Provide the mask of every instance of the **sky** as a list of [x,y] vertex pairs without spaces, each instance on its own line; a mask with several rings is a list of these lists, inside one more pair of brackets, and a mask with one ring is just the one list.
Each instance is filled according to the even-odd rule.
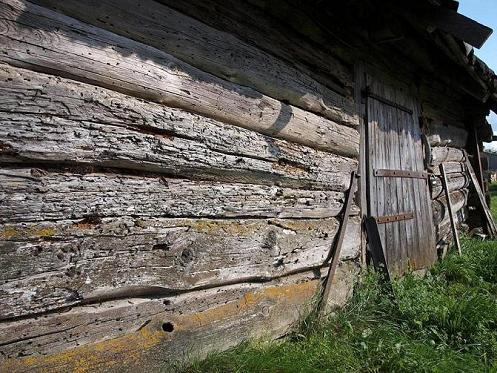
[[[493,33],[481,49],[475,49],[475,54],[485,62],[493,70],[497,73],[497,0],[459,0],[459,8],[458,12],[483,24],[493,29]],[[491,115],[487,119],[492,125],[495,135],[497,135],[497,114],[491,112]],[[497,141],[490,144],[486,144],[486,148],[490,148],[493,150],[497,151]]]

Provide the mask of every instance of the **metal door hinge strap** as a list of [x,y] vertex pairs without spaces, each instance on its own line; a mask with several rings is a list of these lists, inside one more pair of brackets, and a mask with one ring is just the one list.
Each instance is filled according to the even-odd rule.
[[374,176],[379,177],[392,177],[407,178],[428,179],[428,174],[427,172],[419,171],[399,170],[387,169],[375,169],[374,172]]
[[383,224],[387,223],[400,221],[413,219],[414,217],[414,213],[412,212],[407,212],[409,213],[405,213],[394,215],[383,216],[377,217],[375,218],[377,223],[379,224]]
[[372,92],[371,91],[369,87],[366,87],[363,92],[366,96],[374,99],[382,103],[387,105],[398,109],[407,113],[411,115],[413,114],[413,110],[407,107],[380,96]]

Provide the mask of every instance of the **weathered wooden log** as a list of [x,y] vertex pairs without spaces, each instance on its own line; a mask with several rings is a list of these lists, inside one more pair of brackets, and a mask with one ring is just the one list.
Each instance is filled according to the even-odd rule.
[[445,162],[464,162],[464,153],[462,149],[447,147],[433,147],[432,150],[433,164],[438,167],[438,164]]
[[[468,188],[470,183],[469,176],[465,173],[452,173],[447,175],[449,192],[451,192],[462,189]],[[431,176],[432,191],[431,195],[432,199],[436,199],[443,195],[444,193],[440,176]]]
[[[466,171],[466,166],[464,162],[443,162],[447,174],[460,173],[465,173]],[[440,171],[439,167],[435,167],[432,171],[434,175],[440,175]]]
[[15,162],[68,162],[93,166],[105,166],[171,174],[187,177],[297,187],[324,189],[346,190],[350,181],[350,174],[357,166],[357,161],[282,140],[274,139],[246,129],[224,124],[207,118],[151,103],[147,103],[109,90],[12,67],[0,66],[0,79],[3,83],[0,88],[0,120],[2,124],[0,128],[0,160]]
[[[76,174],[25,168],[0,168],[0,198],[1,202],[0,219],[1,223],[72,219],[82,219],[89,216],[101,217],[130,215],[145,217],[231,217],[324,218],[338,215],[343,207],[345,193],[329,191],[312,191],[248,184],[204,182],[173,178],[122,175],[110,173]],[[351,213],[358,214],[358,208],[354,205]]]
[[[448,214],[447,201],[445,197],[440,197],[433,201],[432,202],[433,218],[435,226],[436,225],[440,224],[443,220],[448,218]],[[469,189],[461,189],[463,190],[458,190],[451,193],[450,194],[451,201],[454,212],[458,211],[466,205],[469,192]]]
[[57,313],[35,318],[0,324],[0,370],[9,372],[40,371],[48,370],[53,372],[72,371],[84,368],[89,371],[126,372],[167,370],[168,364],[203,357],[206,353],[225,349],[251,338],[268,338],[281,336],[289,331],[290,326],[306,314],[308,306],[319,285],[319,272],[309,272],[264,284],[243,284],[173,296],[148,299],[128,299],[91,306],[80,307],[61,313]]
[[150,0],[133,1],[129,0],[81,1],[67,0],[63,2],[51,0],[36,0],[32,2],[49,7],[80,20],[154,47],[171,54],[193,66],[234,83],[254,88],[264,94],[307,110],[321,114],[327,118],[349,125],[358,126],[358,118],[354,101],[332,91],[307,75],[269,54],[238,39],[231,34],[220,31],[157,2]]
[[253,89],[229,82],[195,68],[160,50],[78,21],[45,8],[20,0],[5,0],[0,5],[0,27],[2,31],[0,38],[3,48],[0,60],[16,66],[52,73],[104,87],[173,107],[178,107],[235,125],[280,138],[343,155],[358,157],[359,135],[358,131],[264,95]]
[[345,48],[338,47],[336,40],[332,40],[328,33],[326,41],[316,48],[316,44],[296,30],[291,26],[277,20],[270,14],[251,3],[234,0],[212,0],[208,2],[193,2],[186,0],[158,0],[161,2],[217,29],[228,32],[270,54],[274,55],[313,77],[318,81],[337,90],[341,89],[353,95],[351,88],[353,87],[353,63],[350,59],[346,62],[342,59]]
[[[448,215],[440,223],[435,226],[435,230],[436,238],[437,245],[441,245],[443,243],[452,243],[454,238],[452,233],[452,229]],[[465,219],[464,209],[465,205],[460,205],[456,207],[460,208],[454,211],[457,217],[456,219],[458,228],[458,230],[460,225]]]
[[452,126],[447,126],[440,122],[441,121],[432,120],[428,122],[428,132],[427,136],[431,146],[437,146],[441,147],[445,146],[457,148],[465,148],[467,145],[468,135],[468,131],[463,128]]
[[[0,229],[0,264],[2,268],[0,292],[0,318],[8,318],[42,312],[83,303],[96,302],[135,295],[148,296],[151,292],[166,295],[182,293],[197,289],[251,281],[264,281],[321,266],[333,243],[339,224],[337,219],[214,219],[181,219],[122,217],[110,218],[88,217],[80,220],[69,220],[34,223],[3,224]],[[345,259],[358,256],[360,242],[360,217],[353,217],[349,223],[341,257]]]

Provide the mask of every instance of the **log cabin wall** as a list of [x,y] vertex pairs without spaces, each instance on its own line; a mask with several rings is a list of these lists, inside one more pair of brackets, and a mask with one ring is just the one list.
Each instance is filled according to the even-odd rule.
[[[201,356],[209,351],[227,348],[248,338],[281,336],[308,311],[325,268],[323,262],[335,240],[351,172],[358,168],[359,136],[352,66],[300,38],[296,49],[293,33],[262,23],[254,44],[155,1],[0,1],[1,26],[0,85],[1,222],[0,371],[55,370],[156,370],[170,362]],[[330,302],[340,304],[349,296],[358,266],[361,238],[359,208],[354,205]]]
[[455,97],[447,100],[448,92],[438,91],[433,86],[428,89],[422,90],[422,100],[424,132],[426,137],[426,146],[430,149],[427,153],[427,165],[430,172],[431,192],[433,215],[433,220],[437,249],[442,250],[454,240],[451,229],[447,200],[443,189],[439,166],[443,163],[445,167],[452,206],[454,213],[456,214],[459,228],[464,225],[468,217],[468,200],[470,188],[470,178],[465,163],[465,150],[471,153],[468,142],[470,138],[467,126],[464,101],[464,97]]
[[[468,180],[461,165],[463,150],[468,148],[469,122],[482,113],[469,113],[467,95],[448,86],[451,74],[433,76],[444,69],[430,59],[422,41],[407,38],[400,43],[372,44],[362,31],[329,33],[325,23],[297,0],[278,1],[94,0],[0,0],[0,97],[0,180],[2,201],[0,237],[0,370],[109,371],[157,370],[165,365],[227,348],[249,338],[281,337],[309,310],[327,268],[323,262],[335,240],[352,172],[364,166],[364,111],[361,94],[365,64],[394,79],[417,87],[424,133],[431,148],[432,162],[425,162],[432,175],[431,200],[437,243],[450,241],[448,217],[437,174],[439,162],[446,162],[453,201],[462,221],[468,197]],[[366,195],[363,181],[352,210],[330,305],[342,304],[350,294],[358,271],[363,241],[361,227]]]

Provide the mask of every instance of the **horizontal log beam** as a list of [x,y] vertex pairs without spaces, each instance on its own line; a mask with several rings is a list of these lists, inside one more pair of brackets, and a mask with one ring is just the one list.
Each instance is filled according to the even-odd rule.
[[433,147],[432,152],[433,162],[435,166],[443,162],[464,162],[464,151],[458,148],[444,147]]
[[[55,313],[41,317],[0,324],[0,370],[13,372],[22,371],[71,371],[79,369],[83,366],[90,371],[115,371],[126,372],[167,370],[168,365],[204,357],[210,352],[223,350],[248,339],[276,338],[289,332],[293,324],[306,314],[319,285],[319,272],[308,272],[264,284],[241,284],[164,298],[144,299],[132,298],[93,306],[79,307],[60,313]],[[343,272],[358,273],[352,265],[338,268],[340,276]]]
[[359,152],[359,132],[355,129],[344,126],[294,106],[285,104],[253,89],[229,82],[202,71],[160,50],[81,22],[45,8],[20,0],[5,0],[0,5],[0,26],[4,31],[0,37],[4,52],[0,56],[0,60],[15,66],[51,73],[118,91],[173,107],[177,107],[262,133],[346,156],[357,157]]
[[[464,189],[469,187],[470,181],[469,176],[465,173],[452,173],[447,175],[447,177],[449,192],[452,192],[457,190]],[[434,176],[431,178],[432,190],[432,194],[431,192],[432,199],[436,199],[443,195],[444,191],[442,185],[441,176]]]
[[[435,226],[439,224],[444,220],[448,219],[449,215],[447,205],[447,201],[445,197],[440,197],[432,202],[433,218]],[[467,205],[467,202],[469,191],[468,189],[463,189],[461,190],[455,191],[450,194],[451,201],[453,210],[458,211],[462,208]]]
[[[335,89],[340,88],[352,96],[353,68],[353,62],[349,57],[345,63],[343,53],[351,52],[346,48],[340,47],[340,43],[328,33],[324,43],[319,43],[318,49],[315,42],[302,34],[303,28],[293,23],[280,22],[270,13],[249,2],[240,2],[236,0],[212,0],[208,2],[192,2],[188,0],[160,0],[158,1],[178,10],[215,28],[236,36],[240,39],[278,57],[302,71],[310,75],[316,80]],[[302,11],[299,15],[307,17]]]
[[[33,223],[3,224],[0,229],[0,265],[2,269],[0,292],[0,318],[12,318],[90,302],[99,302],[133,295],[148,296],[150,288],[163,295],[171,295],[200,289],[250,281],[264,281],[322,266],[334,241],[340,223],[336,218],[322,219],[176,219],[129,217],[107,218],[89,217],[84,219]],[[360,217],[353,217],[348,224],[341,256],[342,260],[358,256],[360,242]]]
[[54,0],[35,0],[31,2],[51,8],[82,21],[154,47],[171,54],[189,64],[223,79],[245,86],[251,87],[266,95],[310,111],[318,113],[332,120],[356,127],[359,122],[354,101],[332,91],[307,75],[265,52],[236,38],[232,34],[220,31],[155,1],[149,0],[134,1],[130,0],[81,1],[69,0],[62,2]]
[[[443,243],[449,243],[453,242],[454,237],[452,231],[452,229],[448,215],[440,223],[435,226],[435,231],[437,244],[440,245]],[[457,216],[456,221],[457,226],[459,227],[461,223],[461,219],[459,217],[465,218],[464,209],[465,205],[461,205],[456,206],[460,209],[455,209],[454,212]]]
[[467,145],[468,137],[469,133],[465,129],[453,126],[448,126],[444,125],[438,121],[432,121],[428,125],[428,133],[427,137],[429,142],[432,147],[437,146],[445,146],[457,148],[465,148]]
[[[109,173],[98,173],[78,174],[49,171],[33,168],[0,168],[0,176],[2,208],[0,212],[0,223],[27,222],[40,222],[48,220],[81,219],[91,216],[100,218],[109,216],[172,217],[222,217],[324,218],[336,216],[341,212],[344,204],[344,193],[329,191],[311,191],[259,185],[230,183],[229,184],[150,176],[134,176]],[[357,206],[352,206],[352,214],[357,214],[359,210]]]
[[211,119],[152,103],[148,103],[105,89],[12,67],[0,66],[1,94],[0,111],[0,161],[20,162],[67,163],[95,166],[112,167],[177,175],[183,177],[241,182],[304,188],[347,190],[350,179],[350,173],[357,168],[357,161],[283,140],[275,139],[241,128],[221,123]]
[[[458,173],[465,173],[466,171],[466,166],[464,162],[443,162],[444,164],[445,170],[447,174]],[[433,174],[439,176],[440,174],[440,167],[436,167],[432,169]]]

